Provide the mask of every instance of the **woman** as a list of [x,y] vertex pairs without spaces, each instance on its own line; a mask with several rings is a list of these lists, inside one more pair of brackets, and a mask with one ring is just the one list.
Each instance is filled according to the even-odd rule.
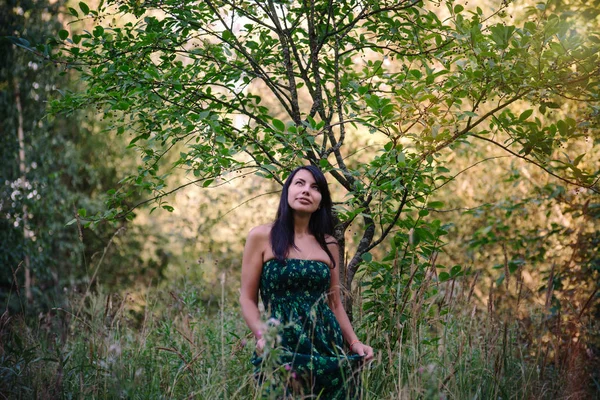
[[[248,235],[243,255],[240,302],[244,318],[256,339],[256,350],[252,360],[255,366],[260,367],[266,339],[263,335],[268,328],[262,321],[258,307],[258,289],[271,321],[281,325],[281,341],[278,362],[298,380],[303,394],[317,396],[322,399],[345,399],[353,388],[348,386],[352,361],[370,361],[373,357],[373,348],[359,341],[341,302],[339,276],[339,249],[333,234],[332,202],[325,177],[319,169],[313,166],[302,166],[291,172],[284,185],[275,222],[253,228]],[[344,339],[355,356],[345,356],[342,350]]]

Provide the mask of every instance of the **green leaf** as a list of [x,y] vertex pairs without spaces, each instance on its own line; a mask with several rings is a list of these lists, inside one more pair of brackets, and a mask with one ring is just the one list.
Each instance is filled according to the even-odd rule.
[[428,207],[433,208],[438,208],[438,209],[443,207],[444,205],[444,203],[440,201],[433,201],[428,203]]
[[174,210],[175,209],[171,206],[168,205],[164,205],[161,207],[169,212],[173,212]]
[[81,208],[79,209],[78,210],[78,215],[81,217],[86,217],[87,211],[86,213],[86,209],[82,208]]
[[454,277],[458,276],[461,271],[462,267],[460,265],[456,265],[452,267],[450,273],[452,277]]
[[327,169],[332,166],[331,165],[327,159],[321,159],[319,160],[319,164],[321,168],[322,169]]
[[418,229],[414,229],[413,231],[412,229],[412,245],[415,247],[420,243],[421,239],[421,237]]
[[79,6],[81,10],[84,14],[88,14],[90,10],[87,4],[83,2],[79,2]]
[[465,8],[461,5],[456,5],[454,8],[454,13],[457,14],[461,13],[464,9]]
[[414,69],[413,69],[408,72],[418,80],[422,78],[422,72],[418,70]]
[[68,7],[69,10],[72,16],[73,15],[75,17],[79,17],[78,11],[71,7]]
[[382,108],[381,113],[382,116],[385,117],[392,113],[394,109],[394,105],[392,104],[388,104]]
[[61,40],[64,40],[68,38],[69,34],[69,32],[63,29],[58,32],[58,34]]
[[368,252],[361,254],[361,258],[366,262],[370,262],[372,261],[372,257],[371,253]]
[[441,272],[439,275],[439,280],[440,282],[444,282],[450,279],[450,274],[446,272]]
[[563,137],[567,136],[570,132],[569,126],[566,121],[560,120],[556,123],[559,132]]
[[585,155],[587,154],[585,153],[583,153],[576,157],[572,163],[573,166],[577,166]]
[[285,130],[285,125],[281,120],[273,118],[272,122],[275,128],[276,129],[281,132],[284,132]]
[[521,113],[519,117],[519,121],[524,121],[532,115],[533,111],[533,109],[529,109]]
[[97,26],[94,28],[93,35],[96,37],[101,37],[104,33],[104,28],[101,26]]
[[400,167],[404,167],[406,164],[406,157],[404,153],[404,152],[401,151],[398,155],[397,158],[398,166]]

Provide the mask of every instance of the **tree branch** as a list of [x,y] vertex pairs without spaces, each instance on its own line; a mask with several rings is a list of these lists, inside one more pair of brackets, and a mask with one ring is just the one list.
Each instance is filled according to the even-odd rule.
[[286,71],[288,82],[288,89],[290,92],[291,98],[290,100],[291,112],[290,116],[296,125],[300,125],[302,121],[301,121],[296,84],[295,75],[293,67],[288,39],[289,33],[286,33],[282,27],[276,12],[274,4],[272,0],[267,0],[271,11],[271,15],[270,17],[276,27],[276,32],[282,47],[282,51],[284,66]]
[[462,130],[456,132],[453,136],[439,144],[433,149],[425,152],[421,155],[420,160],[424,160],[430,155],[435,153],[439,151],[453,143],[460,137],[468,133],[472,129],[480,124],[488,118],[488,117],[505,108],[509,105],[529,94],[533,89],[528,90],[514,96],[510,99],[504,103],[498,105],[498,106],[486,113],[475,121],[474,123],[470,123],[465,126]]
[[506,146],[499,143],[492,139],[472,133],[469,133],[469,136],[491,143],[509,153],[514,156],[534,165],[543,170],[550,175],[564,182],[572,185],[589,189],[596,193],[600,193],[600,190],[596,188],[592,185],[588,185],[581,183],[562,177],[558,175],[539,163],[533,160],[515,152]]

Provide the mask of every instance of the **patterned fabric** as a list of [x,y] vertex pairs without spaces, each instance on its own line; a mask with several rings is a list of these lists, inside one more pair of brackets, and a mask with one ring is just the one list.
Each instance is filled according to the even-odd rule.
[[[357,385],[352,378],[352,368],[362,358],[357,355],[346,356],[343,352],[343,339],[340,327],[333,313],[327,304],[327,293],[330,287],[330,267],[322,261],[294,259],[287,259],[283,262],[273,259],[264,263],[260,281],[260,292],[263,303],[271,318],[271,325],[277,325],[280,342],[276,351],[278,365],[283,365],[288,373],[287,395],[298,395],[299,390],[305,398],[340,399],[354,398],[351,394]],[[260,370],[263,359],[255,354],[252,359],[252,364]]]

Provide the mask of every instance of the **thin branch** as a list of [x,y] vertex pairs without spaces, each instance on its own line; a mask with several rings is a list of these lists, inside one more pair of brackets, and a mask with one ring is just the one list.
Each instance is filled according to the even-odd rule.
[[[246,49],[236,36],[232,34],[232,40],[230,41],[225,40],[223,36],[219,36],[215,32],[215,36],[223,43],[229,44],[235,49],[246,59],[253,69],[267,85],[271,90],[271,91],[277,98],[282,106],[291,117],[293,113],[289,106],[290,104],[290,99],[283,93],[279,90],[270,77],[262,68],[251,55],[247,53]],[[226,29],[227,25],[211,0],[206,0],[206,4],[210,7],[213,12],[218,18],[221,23]],[[206,31],[206,29],[196,22],[188,20],[186,21],[196,28]]]
[[[160,199],[174,193],[179,190],[191,185],[196,184],[202,181],[209,179],[214,179],[220,176],[220,174],[217,175],[204,177],[193,180],[187,183],[181,185],[167,192],[164,192],[145,200],[138,203],[134,205],[126,211],[118,214],[113,218],[120,219],[125,217],[130,214],[136,209],[146,204]],[[257,168],[257,166],[245,166],[235,169],[235,171],[250,168]]]
[[517,94],[505,102],[499,105],[485,114],[479,118],[472,124],[468,124],[461,130],[456,132],[453,136],[446,140],[441,143],[433,149],[425,152],[421,155],[420,159],[423,160],[427,158],[428,156],[437,152],[448,146],[454,142],[460,137],[468,133],[472,129],[480,124],[484,121],[490,116],[494,114],[500,110],[505,108],[509,105],[529,94],[533,89],[531,89],[518,94]]
[[271,19],[276,26],[276,30],[282,49],[283,59],[288,81],[288,89],[290,92],[291,97],[290,102],[291,112],[290,116],[297,125],[301,124],[300,112],[298,102],[298,97],[294,70],[290,53],[290,48],[288,38],[291,34],[285,32],[280,23],[273,1],[269,0],[268,2],[271,12]]
[[543,170],[550,175],[564,182],[575,186],[582,187],[589,189],[596,193],[600,193],[600,190],[591,185],[587,185],[582,183],[576,182],[561,176],[553,172],[541,164],[533,160],[515,152],[509,148],[497,142],[492,139],[472,133],[469,133],[469,135],[475,138],[483,140],[493,144],[514,156],[534,165]]
[[[408,188],[405,187],[403,193],[402,198],[394,216],[392,220],[388,225],[386,229],[384,230],[379,238],[371,243],[365,250],[364,252],[368,251],[380,244],[387,236],[400,217],[402,211],[407,202]],[[416,174],[417,169],[414,173]]]
[[442,49],[452,43],[455,39],[450,39],[440,45],[440,46],[426,50],[418,52],[402,52],[387,45],[379,45],[372,43],[350,48],[339,54],[342,56],[355,51],[359,51],[363,49],[370,49],[374,48],[388,51],[393,54],[397,56],[404,57],[414,57],[426,55]]
[[[275,28],[267,24],[258,18],[253,15],[252,15],[245,10],[236,5],[235,2],[226,1],[225,3],[232,7],[233,11],[237,10],[245,18],[247,18],[252,21],[259,25],[260,25],[270,30],[275,31]],[[260,5],[260,2],[255,2]]]
[[339,46],[339,40],[336,35],[336,40],[334,62],[334,72],[335,100],[338,114],[340,135],[337,141],[330,124],[330,126],[326,133],[332,146],[324,155],[325,157],[332,152],[333,152],[339,167],[342,171],[343,175],[349,186],[354,187],[355,180],[349,171],[345,163],[340,150],[345,138],[345,127],[344,116],[341,92],[339,78],[339,58],[338,54]]
[[459,207],[451,209],[439,209],[428,207],[419,208],[422,209],[427,210],[432,212],[445,213],[460,211],[466,212],[475,210],[488,206],[489,206],[493,203],[486,203],[473,207]]
[[356,25],[360,21],[368,18],[375,15],[389,11],[398,11],[402,10],[407,9],[419,3],[419,0],[406,0],[405,2],[409,4],[400,6],[400,4],[393,6],[379,8],[370,12],[365,11],[368,9],[363,8],[357,17],[353,20],[346,24],[342,26],[338,29],[329,33],[328,35],[324,35],[321,44],[325,42],[331,36],[339,34],[344,35]]
[[221,219],[238,208],[260,197],[268,195],[276,194],[282,192],[279,190],[275,190],[277,191],[272,191],[260,194],[250,198],[246,200],[234,207],[229,210],[220,216]]
[[348,289],[353,279],[357,267],[360,262],[362,254],[366,253],[371,247],[369,245],[372,241],[375,234],[375,225],[373,219],[369,215],[371,211],[367,208],[363,217],[364,218],[365,228],[363,236],[359,242],[357,250],[348,265],[346,273],[346,281],[344,283]]
[[[454,181],[457,176],[482,163],[488,161],[497,159],[502,158],[511,157],[509,156],[496,156],[492,157],[486,158],[475,163],[460,171],[453,176],[449,179],[440,185],[435,187],[427,194],[428,195],[434,192],[453,181]],[[409,199],[409,201],[413,201],[417,199],[420,199],[426,196],[425,193],[421,195],[415,196]]]

